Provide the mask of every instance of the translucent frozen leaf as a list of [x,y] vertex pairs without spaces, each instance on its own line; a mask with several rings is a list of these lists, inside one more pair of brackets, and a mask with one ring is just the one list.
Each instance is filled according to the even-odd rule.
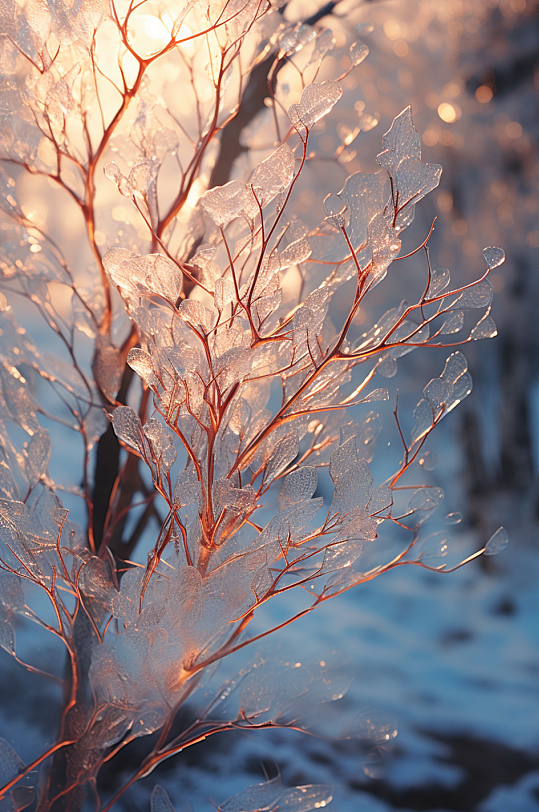
[[498,334],[496,326],[490,314],[490,307],[470,333],[470,339],[475,340],[486,338],[493,338]]
[[416,203],[428,193],[438,186],[440,180],[442,169],[441,165],[423,163],[419,158],[413,157],[405,157],[400,162],[395,174],[397,190],[399,195],[398,202],[398,208],[400,208],[410,201]]
[[25,764],[8,742],[4,739],[0,737],[0,786],[3,786],[25,768]]
[[329,194],[323,201],[324,210],[326,214],[326,220],[332,225],[339,229],[348,227],[350,223],[350,211],[346,202],[337,194]]
[[363,42],[359,40],[351,45],[349,50],[349,54],[352,64],[355,66],[359,65],[367,57],[369,53],[369,49],[367,45]]
[[222,277],[216,280],[215,279],[214,299],[215,307],[220,311],[224,309],[224,307],[232,302],[236,301],[236,294],[234,284],[232,279]]
[[298,453],[299,449],[299,439],[296,431],[292,430],[283,437],[279,441],[273,450],[271,456],[266,465],[264,476],[264,482],[267,484],[277,477],[294,460]]
[[484,279],[466,290],[455,300],[454,304],[463,309],[472,308],[488,307],[492,303],[493,295],[493,289],[489,279]]
[[205,192],[201,199],[201,203],[204,208],[213,219],[217,226],[223,227],[227,225],[235,218],[239,216],[246,207],[252,207],[252,195],[249,189],[242,183],[238,180],[233,180],[223,186],[216,187]]
[[166,717],[158,711],[151,710],[142,714],[141,718],[134,722],[131,731],[131,735],[134,737],[149,735],[162,727],[166,721]]
[[196,567],[183,567],[171,579],[167,597],[166,610],[173,624],[178,625],[183,630],[188,630],[196,623],[200,616],[201,610],[201,601],[202,579]]
[[391,354],[387,354],[386,356],[380,358],[376,368],[377,373],[382,376],[387,378],[391,378],[395,376],[397,372],[397,362]]
[[293,265],[298,265],[307,260],[312,255],[312,249],[307,239],[299,239],[289,245],[280,253],[279,257],[281,269],[285,269]]
[[439,331],[441,335],[453,334],[460,331],[464,323],[464,315],[462,310],[458,310],[450,313],[441,326]]
[[251,583],[251,588],[257,599],[260,600],[268,591],[273,586],[274,578],[268,566],[265,563],[257,572]]
[[318,479],[318,474],[316,468],[308,467],[303,467],[288,474],[284,481],[279,497],[279,505],[281,510],[311,498],[314,494],[316,490]]
[[26,462],[25,467],[28,479],[32,486],[39,481],[42,477],[46,475],[51,455],[51,443],[49,433],[45,430],[39,430],[31,439],[27,449]]
[[281,783],[280,776],[264,783],[249,787],[241,792],[229,798],[217,808],[219,812],[263,812],[278,809],[277,804],[279,797],[283,791]]
[[175,812],[174,808],[166,791],[161,785],[157,784],[154,788],[151,797],[151,812]]
[[273,200],[280,192],[288,187],[293,178],[295,165],[295,156],[289,146],[285,143],[257,166],[248,183],[253,189],[259,204],[263,207]]
[[403,158],[420,158],[421,153],[419,136],[414,127],[410,105],[395,118],[390,128],[384,135],[382,141],[384,151],[377,156],[378,163],[392,175],[396,174],[398,165]]
[[114,410],[112,422],[114,431],[119,440],[120,440],[134,450],[141,453],[143,448],[143,436],[142,425],[140,419],[134,410],[126,406],[119,406]]
[[1,618],[1,611],[0,614],[0,648],[4,649],[8,654],[13,655],[15,652],[15,637],[13,628],[11,624],[6,618],[4,619]]
[[308,65],[312,64],[324,58],[326,54],[334,48],[336,40],[333,32],[329,29],[325,29],[319,33],[316,39]]
[[299,131],[304,127],[310,129],[313,125],[330,111],[342,95],[342,89],[338,82],[333,80],[329,80],[319,84],[314,83],[306,86],[301,95],[300,102],[291,106],[288,112],[289,117],[293,126]]
[[438,507],[444,498],[444,494],[442,488],[420,488],[413,494],[408,503],[408,511],[431,511]]
[[459,524],[462,520],[462,514],[459,512],[453,512],[448,514],[444,518],[444,524],[450,525],[454,525]]
[[304,23],[297,23],[293,30],[284,33],[279,43],[279,48],[281,55],[290,55],[300,50],[304,47],[316,37],[316,29]]
[[418,552],[417,558],[426,563],[435,562],[447,555],[449,549],[450,535],[445,531],[440,531],[432,534],[423,541]]
[[378,388],[369,393],[368,395],[361,399],[360,403],[365,403],[387,401],[389,398],[389,391],[385,388]]
[[483,256],[486,262],[489,269],[492,270],[501,265],[505,260],[505,253],[501,248],[497,247],[488,247],[483,250]]
[[501,526],[491,537],[485,546],[484,554],[489,556],[496,555],[504,550],[508,546],[509,538],[506,530]]
[[120,350],[105,336],[98,335],[96,342],[94,356],[92,360],[92,369],[96,383],[100,390],[110,401],[114,401],[121,384],[122,374],[123,369]]
[[417,460],[418,465],[422,467],[425,470],[429,471],[433,471],[437,467],[438,461],[437,455],[433,452],[429,451],[424,451]]
[[431,299],[441,294],[448,286],[450,282],[450,271],[446,268],[432,270],[429,286],[426,295],[426,299]]

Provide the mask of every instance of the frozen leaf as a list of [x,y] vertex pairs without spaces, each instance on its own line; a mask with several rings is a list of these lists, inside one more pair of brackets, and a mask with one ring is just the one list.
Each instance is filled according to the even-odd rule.
[[201,199],[201,204],[219,227],[223,227],[227,225],[235,218],[239,216],[247,208],[252,209],[252,195],[249,189],[242,183],[238,180],[233,180],[223,186],[216,187],[205,192]]
[[437,467],[438,461],[437,455],[433,452],[429,451],[426,451],[419,457],[417,461],[420,466],[425,470],[429,471],[433,471]]
[[501,248],[497,247],[488,247],[483,250],[483,256],[490,271],[501,265],[505,260],[505,253]]
[[151,797],[151,812],[175,812],[174,808],[166,791],[161,785],[157,784],[154,788]]
[[153,364],[151,357],[147,352],[139,348],[132,348],[129,352],[127,358],[127,362],[132,369],[142,378],[148,386],[153,388],[157,383],[157,379],[154,373]]
[[285,790],[283,794],[279,799],[279,812],[286,810],[290,810],[290,812],[311,812],[311,810],[318,810],[324,807],[330,803],[333,797],[333,788],[327,785],[314,784],[295,787]]
[[464,313],[460,310],[452,312],[444,321],[438,332],[442,335],[453,334],[460,331],[464,323]]
[[309,467],[303,467],[288,474],[284,481],[279,497],[279,506],[281,510],[311,498],[314,494],[316,490],[318,479],[317,469]]
[[120,350],[114,346],[108,337],[104,336],[98,335],[96,342],[94,356],[92,360],[92,369],[96,383],[103,394],[112,402],[114,402],[121,383],[123,369]]
[[501,526],[491,537],[485,546],[484,554],[489,556],[496,555],[504,550],[508,546],[509,538],[506,530]]
[[444,524],[450,525],[454,525],[459,524],[462,520],[462,514],[458,512],[453,512],[446,515],[444,519]]
[[399,163],[395,174],[397,189],[399,195],[398,202],[398,209],[402,208],[407,203],[413,200],[414,204],[431,191],[438,186],[441,177],[442,167],[435,164],[425,164],[417,157],[403,157]]
[[384,151],[377,156],[378,163],[392,175],[396,174],[399,163],[405,158],[420,158],[421,154],[419,135],[414,128],[411,111],[411,107],[406,107],[394,120],[390,128],[384,135],[382,141]]
[[313,27],[303,23],[297,23],[293,30],[285,32],[282,37],[279,44],[280,56],[290,55],[300,50],[316,37],[316,31]]
[[327,114],[337,102],[340,98],[342,94],[342,89],[338,82],[333,80],[329,80],[320,84],[310,84],[306,86],[301,95],[300,102],[291,106],[289,109],[288,114],[292,124],[298,132],[304,127],[309,130],[316,122]]
[[7,653],[11,655],[15,654],[15,637],[13,628],[7,617],[2,619],[3,609],[0,612],[0,648],[4,649]]
[[325,29],[319,33],[316,39],[308,65],[313,64],[318,61],[323,59],[327,53],[333,49],[336,41],[333,32],[329,29]]
[[431,299],[441,294],[448,286],[450,282],[450,274],[449,270],[445,268],[442,268],[432,271],[429,286],[426,295],[426,299]]
[[264,482],[268,484],[286,469],[287,466],[294,460],[298,453],[299,449],[299,439],[296,431],[292,430],[281,439],[274,448],[265,468],[264,475]]
[[236,294],[234,284],[232,279],[222,277],[215,280],[214,299],[215,307],[221,312],[225,306],[236,300]]
[[273,200],[280,192],[288,187],[293,178],[295,163],[295,156],[289,146],[285,143],[258,165],[251,177],[249,183],[261,207],[263,207]]
[[490,315],[490,307],[485,314],[471,331],[470,334],[470,339],[475,340],[486,338],[494,338],[497,334],[497,329],[493,319]]
[[493,291],[491,283],[488,279],[484,279],[466,290],[456,299],[452,306],[458,305],[461,309],[486,307],[490,306],[493,296]]
[[361,403],[380,402],[389,400],[389,391],[385,388],[379,388],[374,390],[366,396],[360,400]]
[[448,533],[444,531],[439,531],[426,538],[421,545],[417,558],[423,562],[434,562],[446,556],[448,552],[450,537]]
[[178,626],[183,630],[188,630],[196,623],[200,616],[202,606],[201,601],[202,579],[196,567],[183,567],[171,578],[166,605],[166,611],[173,624]]
[[350,46],[349,53],[352,65],[356,66],[360,64],[367,57],[369,53],[369,48],[363,41],[358,41]]
[[241,792],[229,798],[217,808],[219,812],[260,812],[264,810],[272,810],[277,809],[277,802],[283,791],[280,776],[264,783],[249,787]]
[[143,446],[143,436],[142,425],[140,419],[134,410],[126,406],[119,406],[114,410],[112,422],[114,431],[119,440],[123,442],[132,449],[142,454]]
[[25,764],[8,742],[4,739],[0,737],[0,786],[3,786],[25,768]]
[[28,446],[25,466],[28,479],[32,486],[47,474],[48,466],[51,455],[51,443],[49,433],[43,429],[33,435]]
[[339,229],[346,228],[350,225],[350,211],[345,201],[338,194],[329,194],[324,200],[323,204],[326,215],[326,220],[332,225]]

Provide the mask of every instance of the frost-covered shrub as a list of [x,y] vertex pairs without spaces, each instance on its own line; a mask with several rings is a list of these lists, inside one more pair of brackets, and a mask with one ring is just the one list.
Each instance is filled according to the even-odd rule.
[[[270,3],[250,0],[172,4],[43,4],[4,4],[2,47],[2,275],[1,454],[1,647],[17,658],[12,618],[19,613],[62,642],[67,656],[64,701],[56,743],[26,769],[7,743],[2,747],[6,809],[78,810],[90,787],[102,812],[108,811],[127,788],[169,757],[221,730],[287,725],[301,695],[328,702],[346,691],[322,660],[316,670],[257,660],[208,700],[204,684],[218,662],[277,631],[343,591],[406,563],[447,572],[454,568],[439,562],[448,550],[447,532],[425,532],[423,525],[441,501],[441,491],[412,479],[429,433],[471,391],[471,377],[456,344],[495,335],[488,272],[504,261],[501,249],[486,248],[486,273],[475,283],[453,289],[447,269],[431,269],[426,241],[416,251],[424,292],[392,308],[365,330],[359,327],[369,316],[369,296],[401,252],[401,233],[412,222],[415,205],[438,184],[441,167],[424,163],[409,107],[397,117],[383,139],[377,174],[351,174],[321,201],[316,171],[331,137],[334,165],[346,170],[346,148],[374,119],[362,112],[354,129],[340,127],[338,106],[347,77],[369,53],[363,41],[348,42],[339,57],[343,75],[328,78],[336,38],[315,19],[293,25]],[[394,377],[398,359],[418,347],[451,347],[441,375],[425,385],[407,430],[394,410],[403,453],[390,475],[376,482],[369,468],[382,421],[370,405],[391,398],[376,379]],[[327,804],[330,792],[321,786],[284,789],[271,781],[225,802],[219,809],[313,809]],[[130,742],[155,733],[132,777],[110,800],[99,801],[97,773]],[[305,591],[305,606],[271,628],[248,633],[258,607],[298,587]],[[54,448],[55,424],[82,437],[81,479],[54,479],[48,468],[79,453],[72,445]],[[399,554],[364,568],[380,533],[402,537]],[[28,315],[30,306],[50,329],[53,354],[47,355]],[[197,717],[180,732],[173,724],[187,701],[197,706]],[[319,472],[327,470],[334,490],[331,501],[317,495]],[[86,513],[74,506],[75,523],[59,499],[61,490],[82,501]],[[507,538],[502,530],[471,558],[503,548]],[[263,75],[266,105],[253,106],[252,95]],[[151,799],[155,811],[171,808],[160,787]],[[238,149],[231,157],[224,149],[235,131]],[[337,294],[346,296],[346,311],[332,307]],[[47,762],[38,787],[32,771]]]

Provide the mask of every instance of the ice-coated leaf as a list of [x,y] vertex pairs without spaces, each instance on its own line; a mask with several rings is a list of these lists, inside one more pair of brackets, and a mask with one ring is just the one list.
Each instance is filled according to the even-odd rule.
[[459,524],[462,520],[462,514],[458,512],[453,512],[448,514],[444,518],[444,524],[450,525],[454,525]]
[[313,496],[316,490],[318,479],[318,474],[316,468],[308,467],[303,467],[288,474],[284,481],[279,497],[279,506],[281,510],[309,499]]
[[330,803],[333,797],[333,788],[327,785],[316,784],[294,787],[286,790],[279,799],[279,812],[283,811],[296,812],[311,812],[311,810],[318,810],[324,807]]
[[283,791],[280,776],[276,776],[275,778],[261,784],[251,786],[239,793],[230,797],[217,808],[219,812],[263,812],[277,809],[277,802]]
[[7,618],[2,619],[1,616],[4,610],[0,610],[0,648],[4,649],[8,654],[13,655],[15,652],[15,637],[13,627]]
[[286,142],[276,150],[270,156],[260,163],[253,173],[248,183],[252,187],[259,204],[263,207],[273,200],[280,192],[288,187],[293,177],[296,157]]
[[505,253],[501,248],[497,247],[488,247],[483,250],[483,256],[486,262],[489,269],[492,270],[501,265],[505,260]]
[[43,429],[33,435],[28,445],[25,468],[29,481],[32,485],[38,482],[47,472],[51,454],[51,442],[49,433]]
[[281,55],[290,55],[300,50],[316,37],[316,29],[304,23],[297,23],[292,31],[285,31],[279,43],[279,48]]
[[420,139],[414,127],[410,105],[395,118],[390,128],[384,135],[382,141],[384,151],[377,156],[378,163],[392,175],[395,175],[400,161],[405,158],[421,158]]
[[198,570],[194,567],[183,567],[171,578],[167,598],[166,611],[174,625],[178,625],[183,630],[188,630],[196,623],[200,616],[201,610],[201,599],[202,579]]
[[464,323],[464,315],[462,310],[458,310],[450,313],[441,326],[439,331],[441,335],[453,334],[460,331]]
[[363,42],[359,40],[351,45],[349,50],[349,54],[352,64],[355,66],[359,65],[367,57],[369,53],[369,49],[367,45]]
[[389,393],[388,389],[384,388],[378,388],[369,393],[368,395],[361,399],[360,403],[380,402],[389,400]]
[[339,229],[348,227],[350,223],[350,211],[346,202],[337,194],[329,194],[323,201],[324,210],[326,214],[326,220],[332,225]]
[[301,95],[299,103],[292,105],[289,109],[288,114],[292,124],[296,130],[300,131],[304,128],[310,129],[319,120],[328,113],[337,102],[342,95],[342,89],[339,83],[333,80],[329,80],[319,84],[314,83],[306,86]]
[[491,537],[485,546],[484,554],[489,556],[496,555],[504,550],[508,546],[509,538],[506,530],[501,526]]
[[430,535],[422,543],[417,557],[424,563],[434,562],[446,556],[449,548],[450,535],[445,531],[440,531]]
[[201,199],[201,204],[219,227],[223,227],[227,225],[235,218],[239,216],[248,207],[250,211],[253,206],[252,195],[251,191],[242,183],[238,180],[233,180],[222,186],[216,187],[205,192]]
[[8,742],[4,739],[0,737],[0,785],[3,786],[25,768],[25,764]]
[[157,784],[152,792],[151,799],[151,812],[175,812],[174,808],[166,791],[161,785]]
[[264,476],[265,484],[269,483],[283,472],[290,463],[294,460],[298,453],[299,449],[299,439],[296,431],[292,430],[279,440],[272,453],[266,465]]
[[215,306],[219,311],[223,310],[225,306],[236,300],[236,294],[234,284],[232,279],[222,277],[215,280],[214,299]]
[[442,169],[440,165],[423,163],[418,157],[403,157],[398,166],[395,174],[397,189],[399,194],[398,207],[400,208],[408,202],[413,200],[414,204],[439,185]]
[[101,391],[110,401],[114,401],[121,384],[122,375],[123,369],[120,350],[112,343],[108,337],[98,335],[96,342],[94,356],[92,360],[92,369],[96,383]]
[[114,431],[119,440],[120,440],[137,452],[142,453],[143,445],[143,436],[142,425],[140,419],[134,410],[126,406],[119,406],[114,410],[112,422]]
[[450,271],[446,268],[432,270],[429,286],[426,295],[426,299],[430,299],[435,297],[442,293],[448,286],[450,282]]
[[334,48],[336,40],[333,32],[329,29],[324,29],[317,36],[309,61],[309,65],[314,63],[324,58],[326,54]]
[[491,283],[488,279],[484,279],[466,290],[455,300],[454,305],[458,305],[460,309],[487,307],[491,304],[493,296],[493,291]]
[[470,339],[475,340],[486,338],[493,338],[498,334],[496,326],[490,314],[490,307],[470,333]]

